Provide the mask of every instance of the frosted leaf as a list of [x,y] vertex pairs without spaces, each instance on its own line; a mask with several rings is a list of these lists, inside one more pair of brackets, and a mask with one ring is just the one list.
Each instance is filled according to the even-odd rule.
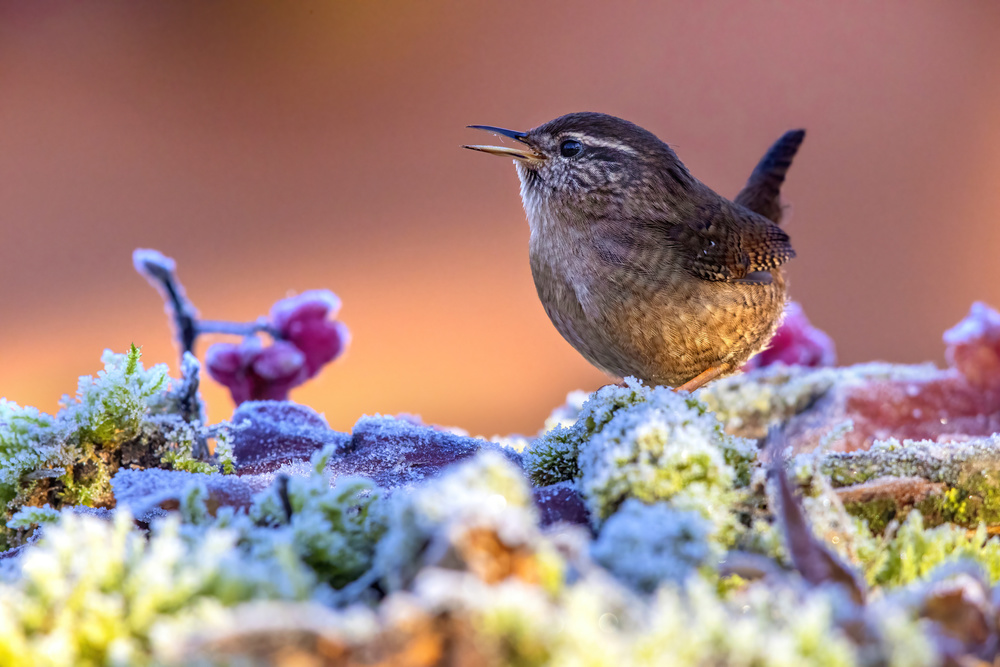
[[561,482],[555,484],[533,488],[534,499],[540,515],[540,522],[542,526],[546,526],[561,522],[566,523],[588,525],[590,521],[589,511],[585,502],[574,483],[570,482]]
[[355,425],[350,443],[330,465],[336,475],[357,475],[370,478],[386,489],[413,484],[438,475],[445,467],[473,456],[482,450],[501,454],[511,461],[518,461],[518,454],[487,440],[458,435],[431,427],[415,424],[410,420],[379,416],[367,417],[361,418]]
[[178,509],[184,490],[195,484],[203,485],[207,493],[206,501],[214,514],[218,507],[246,508],[251,505],[255,494],[268,488],[274,479],[268,475],[232,475],[196,473],[156,468],[140,470],[121,469],[117,472],[111,481],[118,507],[127,507],[140,519],[146,521],[161,514],[163,509]]
[[350,441],[351,435],[331,430],[323,417],[310,408],[295,403],[278,401],[248,401],[238,406],[232,417],[232,453],[236,460],[235,470],[239,475],[272,472],[287,464],[309,460],[313,453],[328,445],[333,445],[337,451],[345,448]]

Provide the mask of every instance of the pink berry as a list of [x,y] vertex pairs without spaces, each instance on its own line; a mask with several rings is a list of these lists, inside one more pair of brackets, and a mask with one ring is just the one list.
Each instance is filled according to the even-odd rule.
[[799,304],[794,302],[789,302],[786,307],[784,319],[771,341],[769,346],[753,357],[744,366],[744,370],[750,370],[778,363],[814,367],[833,366],[836,362],[836,353],[833,341],[826,333],[812,326]]
[[964,319],[943,334],[943,339],[946,345],[946,358],[950,366],[959,370],[972,385],[984,389],[1000,389],[1000,313],[981,302],[975,302]]
[[328,290],[311,290],[298,295],[278,301],[271,309],[271,322],[284,339],[292,343],[301,351],[305,358],[305,366],[310,378],[316,375],[323,366],[339,356],[349,343],[350,337],[347,327],[342,323],[333,319],[339,311],[340,301],[338,297]]
[[277,341],[269,347],[264,347],[258,337],[246,337],[239,345],[228,343],[219,343],[210,347],[206,354],[206,367],[211,377],[228,388],[236,405],[249,400],[286,400],[291,389],[308,379],[308,372],[305,366],[305,355],[294,345],[286,341]]

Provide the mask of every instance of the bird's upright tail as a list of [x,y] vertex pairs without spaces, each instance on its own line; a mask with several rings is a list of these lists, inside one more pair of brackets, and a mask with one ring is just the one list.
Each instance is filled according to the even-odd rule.
[[780,199],[780,189],[785,179],[786,174],[805,136],[805,129],[788,130],[778,141],[776,141],[758,163],[744,187],[735,198],[735,202],[779,224],[783,211]]

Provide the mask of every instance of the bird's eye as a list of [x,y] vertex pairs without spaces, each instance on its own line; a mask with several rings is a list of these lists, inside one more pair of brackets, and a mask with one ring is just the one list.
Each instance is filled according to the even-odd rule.
[[569,139],[562,142],[560,146],[560,152],[563,157],[569,158],[574,157],[581,153],[583,149],[583,145],[578,141]]

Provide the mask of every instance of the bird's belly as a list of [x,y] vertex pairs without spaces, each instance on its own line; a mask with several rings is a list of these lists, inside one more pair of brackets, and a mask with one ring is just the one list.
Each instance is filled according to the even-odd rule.
[[673,283],[673,288],[650,293],[628,289],[617,291],[613,283],[605,283],[598,315],[586,313],[576,297],[572,284],[549,274],[546,280],[536,280],[539,296],[551,321],[562,336],[591,363],[612,376],[634,376],[651,383],[678,386],[710,367],[725,364],[729,373],[737,371],[747,359],[766,345],[780,320],[784,307],[784,280],[777,269],[772,284],[750,284],[684,280]]
[[623,323],[619,345],[630,352],[626,355],[633,363],[628,373],[656,384],[679,385],[710,368],[721,365],[726,367],[725,375],[738,371],[745,361],[768,343],[782,316],[784,308],[784,280],[777,269],[772,284],[751,284],[701,281],[681,283],[681,287],[675,291],[648,296],[625,303],[615,319]]

